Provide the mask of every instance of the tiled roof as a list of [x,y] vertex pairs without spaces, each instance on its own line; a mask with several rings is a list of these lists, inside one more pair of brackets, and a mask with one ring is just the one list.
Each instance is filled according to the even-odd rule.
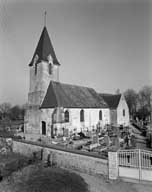
[[57,107],[72,108],[105,108],[109,107],[107,105],[102,98],[100,98],[98,94],[95,90],[91,88],[73,85],[60,83],[58,82],[51,81],[49,86],[45,97],[40,108],[53,108]]
[[44,60],[42,61],[48,61],[48,56],[51,55],[53,62],[53,64],[57,65],[61,65],[60,64],[57,59],[55,52],[48,34],[47,29],[48,28],[44,27],[38,43],[37,47],[35,51],[32,59],[29,65],[30,66],[32,66],[35,58],[36,56],[37,62]]
[[118,106],[121,96],[121,94],[116,95],[108,94],[99,94],[102,99],[103,97],[103,99],[107,104],[110,109],[116,109]]

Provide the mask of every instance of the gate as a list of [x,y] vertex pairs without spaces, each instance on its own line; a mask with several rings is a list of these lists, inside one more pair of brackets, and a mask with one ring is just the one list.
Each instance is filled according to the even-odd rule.
[[124,177],[134,179],[149,181],[152,181],[152,152],[150,151],[140,149],[137,149],[133,150],[122,150],[118,151],[118,173],[119,177]]

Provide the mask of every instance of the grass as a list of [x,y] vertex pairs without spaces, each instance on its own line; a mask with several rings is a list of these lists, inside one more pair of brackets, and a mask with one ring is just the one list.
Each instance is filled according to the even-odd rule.
[[34,170],[31,170],[31,173],[27,176],[29,177],[22,177],[17,185],[18,190],[16,192],[22,191],[23,192],[88,192],[88,186],[83,179],[83,178],[78,175],[59,168],[46,168],[42,167]]

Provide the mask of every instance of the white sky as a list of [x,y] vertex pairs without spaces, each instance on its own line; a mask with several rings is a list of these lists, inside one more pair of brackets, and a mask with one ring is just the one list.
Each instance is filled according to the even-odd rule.
[[138,91],[142,86],[152,84],[152,59],[151,38],[152,34],[151,1],[145,0],[92,0],[88,1],[72,0],[54,0],[42,1],[36,0],[32,1],[14,0],[0,0],[0,103],[5,102],[10,102],[13,104],[22,104],[27,102],[27,96],[29,85],[29,69],[28,65],[32,57],[42,31],[44,20],[43,16],[46,9],[47,13],[47,28],[56,53],[57,57],[61,64],[60,71],[60,81],[65,83],[76,84],[91,87],[101,92],[109,92],[114,93],[118,88],[123,92],[128,88],[132,88]]

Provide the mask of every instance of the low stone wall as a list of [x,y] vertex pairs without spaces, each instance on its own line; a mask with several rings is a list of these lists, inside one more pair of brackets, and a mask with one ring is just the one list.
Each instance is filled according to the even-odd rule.
[[17,153],[24,154],[24,155],[29,156],[33,155],[33,152],[38,152],[42,150],[43,150],[43,159],[44,161],[48,160],[48,156],[51,162],[55,163],[58,166],[65,168],[76,170],[86,173],[90,174],[99,175],[108,175],[108,164],[107,160],[103,159],[102,160],[99,156],[87,155],[87,153],[77,152],[73,150],[61,149],[55,146],[50,147],[41,145],[36,144],[38,143],[24,141],[20,141],[14,140],[13,143],[13,151]]

